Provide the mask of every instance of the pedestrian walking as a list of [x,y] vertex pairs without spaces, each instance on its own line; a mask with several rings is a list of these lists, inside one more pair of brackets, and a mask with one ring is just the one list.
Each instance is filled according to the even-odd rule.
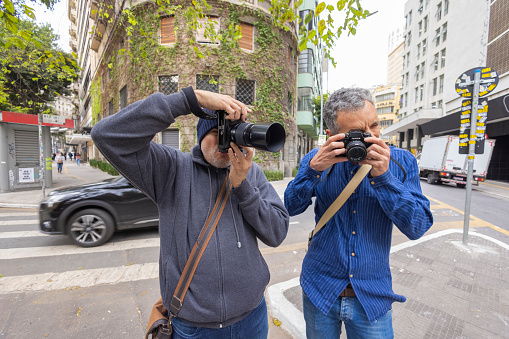
[[63,153],[59,153],[55,158],[55,159],[57,163],[57,170],[60,175],[62,172],[63,167],[63,163],[65,159]]
[[78,166],[80,166],[80,163],[81,157],[80,153],[76,153],[76,161]]

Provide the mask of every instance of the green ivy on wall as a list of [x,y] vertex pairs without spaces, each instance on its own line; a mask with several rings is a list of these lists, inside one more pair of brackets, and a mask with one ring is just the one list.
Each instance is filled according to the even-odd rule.
[[92,103],[91,102],[92,121],[91,126],[95,125],[99,120],[98,118],[101,112],[101,78],[102,77],[98,76],[92,82],[90,91]]

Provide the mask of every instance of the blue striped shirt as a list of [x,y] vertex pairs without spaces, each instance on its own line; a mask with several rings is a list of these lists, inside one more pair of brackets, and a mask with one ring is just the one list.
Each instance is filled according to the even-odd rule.
[[[407,151],[397,148],[391,147],[391,156],[406,170],[406,181],[402,183],[404,174],[401,168],[391,160],[389,170],[382,175],[375,178],[366,177],[342,207],[313,238],[303,262],[301,277],[301,285],[308,298],[326,315],[346,286],[351,283],[371,323],[386,314],[394,301],[405,302],[405,297],[395,294],[392,289],[392,280],[389,263],[392,229],[394,223],[410,240],[418,239],[431,227],[433,220],[429,202],[421,191],[418,168],[414,156]],[[325,172],[318,172],[309,167],[309,162],[319,149],[314,149],[303,158],[296,177],[287,187],[284,198],[285,206],[291,216],[303,213],[312,202],[312,197],[316,196],[315,207],[315,220],[317,223],[325,211],[331,205],[354,175],[360,166],[349,161],[335,164],[327,176]]]

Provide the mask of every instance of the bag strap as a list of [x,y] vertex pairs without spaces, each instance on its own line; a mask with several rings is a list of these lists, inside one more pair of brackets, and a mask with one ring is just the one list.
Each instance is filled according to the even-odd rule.
[[212,210],[203,227],[198,239],[195,244],[187,261],[174,293],[170,305],[170,310],[169,318],[171,324],[171,318],[177,316],[182,306],[183,301],[199,262],[219,221],[221,215],[223,211],[231,189],[228,173]]
[[310,244],[312,237],[321,230],[332,217],[342,206],[351,195],[368,173],[371,170],[372,166],[366,164],[361,166],[361,167],[343,190],[336,200],[332,203],[322,216],[318,223],[313,231],[311,231],[308,237],[308,248]]

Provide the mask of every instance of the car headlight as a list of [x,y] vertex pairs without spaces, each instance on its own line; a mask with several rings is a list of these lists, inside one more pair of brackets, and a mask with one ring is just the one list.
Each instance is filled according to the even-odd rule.
[[63,200],[69,196],[67,195],[60,194],[58,195],[50,195],[45,201],[46,204],[48,208],[51,208],[56,205]]

